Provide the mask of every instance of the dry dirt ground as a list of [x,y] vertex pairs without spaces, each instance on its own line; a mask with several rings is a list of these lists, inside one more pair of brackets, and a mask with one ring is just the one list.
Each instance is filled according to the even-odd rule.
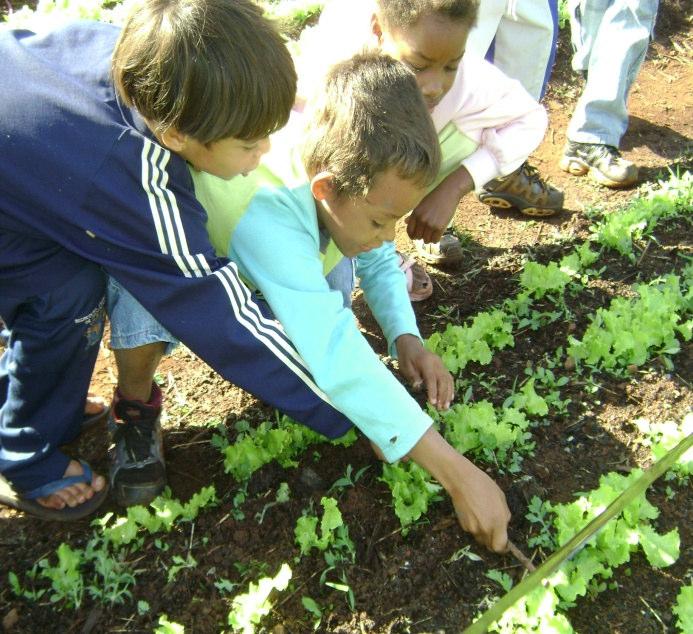
[[[293,566],[293,585],[264,623],[274,634],[311,632],[311,622],[299,599],[309,594],[326,609],[319,631],[349,633],[460,632],[500,589],[483,574],[490,568],[502,569],[519,581],[523,571],[511,557],[490,555],[447,521],[453,511],[448,501],[434,505],[426,520],[405,538],[399,532],[386,486],[379,481],[380,467],[363,439],[346,450],[325,444],[306,451],[296,469],[268,465],[252,477],[243,521],[230,516],[235,485],[224,472],[221,454],[210,443],[215,423],[225,423],[231,433],[237,420],[261,421],[274,415],[251,396],[228,384],[182,347],[159,368],[168,404],[164,425],[169,477],[174,496],[184,500],[203,486],[214,483],[222,503],[201,513],[191,534],[190,524],[162,538],[171,547],[165,553],[149,538],[131,558],[139,573],[132,603],[110,608],[86,600],[79,610],[58,610],[46,601],[17,600],[7,585],[7,571],[25,572],[64,541],[82,547],[92,532],[87,521],[68,526],[44,523],[0,507],[0,617],[13,633],[76,632],[151,632],[161,613],[186,626],[186,632],[216,632],[225,627],[229,604],[212,583],[221,577],[245,584],[262,569],[273,575],[285,560]],[[590,224],[583,211],[592,206],[620,208],[637,192],[605,190],[587,180],[568,176],[557,168],[570,114],[582,81],[570,71],[567,38],[564,31],[552,85],[546,100],[551,128],[531,162],[566,194],[566,212],[542,223],[507,212],[492,212],[471,198],[461,201],[455,226],[466,238],[468,257],[457,269],[434,272],[435,296],[415,308],[424,337],[443,329],[447,321],[461,321],[517,293],[517,275],[527,254],[544,262],[564,254],[572,241],[585,239]],[[589,395],[577,380],[566,385],[564,396],[573,400],[565,416],[553,415],[535,433],[537,447],[534,457],[526,459],[522,474],[514,478],[488,469],[504,485],[514,516],[510,532],[516,544],[526,545],[531,527],[523,517],[532,494],[554,501],[570,501],[575,493],[596,486],[600,473],[648,464],[644,453],[635,446],[634,418],[681,420],[693,403],[690,344],[675,358],[673,371],[655,360],[628,380],[600,376],[601,390]],[[626,157],[642,166],[645,182],[666,176],[668,167],[691,169],[693,114],[693,42],[690,25],[690,4],[666,0],[661,6],[657,36],[630,98],[630,126],[621,146]],[[658,529],[679,528],[682,540],[681,557],[674,566],[655,572],[640,554],[618,576],[618,588],[582,599],[568,617],[582,634],[641,634],[674,631],[671,609],[678,588],[691,580],[691,490],[683,490],[669,503],[659,482],[648,495],[662,512]],[[348,569],[348,581],[355,595],[355,611],[349,610],[344,594],[318,583],[324,564],[321,556],[308,556],[294,565],[293,525],[312,499],[315,504],[344,472],[348,464],[355,471],[370,466],[356,486],[341,494],[340,505],[357,550],[356,564]],[[667,224],[634,266],[615,254],[605,254],[603,281],[589,294],[568,300],[579,333],[585,327],[589,315],[615,295],[627,294],[629,285],[681,267],[677,254],[692,254],[688,223]],[[475,396],[501,403],[528,363],[536,363],[564,342],[571,324],[557,323],[517,337],[515,347],[496,354],[492,368],[470,364],[461,377],[472,381]],[[106,443],[102,428],[82,438],[75,450],[104,472]],[[94,391],[109,398],[116,378],[111,355],[104,347],[94,378]],[[365,334],[380,353],[385,349],[381,335],[359,299],[354,307]],[[269,509],[261,526],[254,519],[281,482],[289,482],[291,502]],[[190,550],[198,563],[168,583],[166,568],[174,554],[184,555]],[[483,560],[449,562],[453,553],[469,545]],[[147,600],[151,611],[138,616],[136,600]],[[403,250],[412,250],[402,230],[397,240]],[[254,572],[244,576],[236,563]],[[108,502],[105,511],[118,509]],[[538,563],[543,553],[532,553]]]

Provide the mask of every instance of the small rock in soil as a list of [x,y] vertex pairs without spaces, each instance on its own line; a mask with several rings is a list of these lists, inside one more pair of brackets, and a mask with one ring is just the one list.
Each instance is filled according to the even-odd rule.
[[299,478],[300,483],[304,485],[309,491],[316,491],[325,488],[325,482],[317,473],[317,472],[310,467],[304,467],[301,471]]
[[19,614],[17,609],[13,607],[3,618],[2,623],[3,627],[3,631],[8,632],[16,625],[19,619]]

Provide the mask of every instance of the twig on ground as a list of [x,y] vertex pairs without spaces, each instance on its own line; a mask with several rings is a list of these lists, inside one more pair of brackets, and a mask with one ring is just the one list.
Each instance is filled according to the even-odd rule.
[[520,551],[519,549],[512,541],[508,540],[508,544],[509,552],[530,572],[534,572],[536,568],[529,558]]
[[642,252],[642,253],[637,262],[635,265],[639,267],[641,263],[645,256],[646,255],[652,241],[648,241],[645,247]]
[[662,627],[662,631],[666,634],[667,628],[665,624],[661,618],[657,613],[641,595],[639,598],[648,609],[654,617],[659,623]]

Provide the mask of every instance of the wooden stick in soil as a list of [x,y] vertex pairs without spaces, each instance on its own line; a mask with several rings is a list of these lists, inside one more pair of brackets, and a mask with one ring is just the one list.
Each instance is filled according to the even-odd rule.
[[530,572],[535,572],[536,568],[529,558],[525,555],[519,549],[512,541],[508,540],[508,544],[509,552],[523,565],[526,570]]

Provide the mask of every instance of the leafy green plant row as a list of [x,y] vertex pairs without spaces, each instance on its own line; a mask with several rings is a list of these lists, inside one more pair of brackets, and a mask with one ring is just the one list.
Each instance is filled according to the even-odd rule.
[[84,548],[74,548],[64,542],[56,549],[57,563],[53,566],[48,558],[43,558],[29,571],[25,573],[23,583],[15,572],[8,573],[10,586],[16,595],[34,601],[46,596],[50,602],[72,609],[80,608],[86,594],[96,601],[108,604],[120,604],[133,597],[130,589],[135,583],[136,572],[130,568],[127,561],[128,555],[139,547],[141,542],[129,547],[143,529],[150,533],[170,531],[176,522],[193,521],[202,507],[212,504],[216,501],[214,487],[206,487],[196,494],[185,505],[170,497],[169,492],[155,499],[151,504],[152,512],[141,506],[130,507],[125,517],[115,518],[111,512],[91,523],[97,529]]
[[[39,0],[34,10],[26,6],[5,16],[5,21],[13,28],[28,28],[32,30],[41,31],[70,20],[87,19],[122,24],[131,4],[131,0]],[[307,0],[262,0],[258,3],[263,7],[266,15],[277,22],[279,30],[291,37],[297,36],[310,20],[318,17],[324,6],[325,1]]]
[[[217,434],[213,437],[213,444],[221,450],[224,456],[224,470],[240,482],[246,482],[256,470],[275,460],[285,468],[298,466],[297,457],[310,446],[325,441],[324,437],[305,426],[296,423],[286,416],[280,416],[276,422],[266,421],[254,428],[246,421],[240,421],[235,425],[238,435],[232,444],[224,436]],[[341,438],[332,442],[347,447],[356,440],[356,432],[352,429]]]
[[[324,585],[348,592],[350,604],[353,609],[354,597],[350,587],[346,583],[345,565],[355,562],[355,547],[349,536],[348,527],[344,522],[336,500],[331,497],[323,497],[320,502],[324,512],[321,519],[312,513],[312,508],[305,511],[298,520],[294,532],[296,542],[301,552],[296,558],[297,563],[302,556],[309,555],[313,549],[323,553],[327,567],[322,573],[320,580]],[[286,590],[292,576],[292,571],[288,564],[284,563],[275,577],[262,577],[256,582],[250,582],[246,592],[234,596],[231,600],[231,609],[228,615],[228,623],[234,631],[244,634],[253,634],[262,618],[270,612],[272,605],[269,594],[274,590]],[[316,601],[305,595],[302,599],[303,606],[316,618],[316,626],[320,622],[322,611]],[[327,581],[327,573],[339,569],[341,584]]]
[[635,287],[638,299],[614,298],[608,309],[599,308],[581,339],[570,336],[567,354],[578,364],[583,363],[596,369],[614,372],[622,371],[631,366],[642,366],[651,356],[676,354],[681,350],[677,335],[688,341],[692,338],[693,319],[687,318],[693,308],[693,265],[687,265],[683,279],[675,275],[667,275],[648,284],[640,284]]
[[318,17],[325,5],[325,1],[315,0],[262,0],[260,3],[269,17],[277,21],[279,30],[291,37],[297,37],[308,22]]
[[[515,346],[513,331],[528,328],[536,330],[564,316],[567,311],[561,297],[569,283],[573,284],[576,291],[582,288],[582,272],[593,273],[588,267],[597,260],[598,254],[592,251],[588,243],[584,243],[557,263],[553,261],[546,265],[530,261],[526,263],[519,279],[522,290],[516,297],[505,300],[500,308],[478,313],[468,325],[448,324],[443,332],[433,333],[425,343],[427,349],[439,355],[451,373],[456,374],[463,370],[469,362],[474,361],[486,366],[492,361],[493,351]],[[557,311],[542,312],[534,307],[534,301],[549,297],[558,307]]]
[[659,182],[655,187],[648,190],[645,195],[634,199],[625,209],[606,214],[591,227],[593,240],[624,255],[633,262],[637,260],[633,248],[633,243],[651,235],[655,227],[661,220],[678,217],[690,217],[693,207],[693,174],[688,170],[681,175],[671,175],[669,180]]
[[[503,407],[497,409],[488,401],[456,404],[449,411],[433,414],[448,442],[460,452],[482,462],[490,463],[514,473],[519,471],[523,456],[531,454],[535,445],[528,430],[532,424],[529,417],[542,417],[548,413],[548,404],[534,389],[535,378],[531,378],[507,400]],[[404,535],[408,532],[411,525],[427,512],[430,503],[440,500],[440,487],[425,470],[411,461],[383,465],[383,474],[381,478],[391,490],[395,512],[400,521]]]
[[[468,326],[449,324],[443,332],[433,333],[426,342],[426,348],[440,355],[449,370],[456,375],[472,361],[485,365],[491,363],[493,351],[514,346],[514,331],[528,327],[535,330],[565,315],[567,310],[562,301],[563,294],[568,285],[577,293],[590,276],[600,273],[588,268],[599,259],[599,254],[592,250],[591,244],[597,243],[616,250],[634,260],[633,241],[651,233],[658,222],[667,218],[689,216],[693,207],[693,175],[688,171],[680,177],[672,175],[669,180],[660,182],[644,196],[634,199],[624,210],[610,213],[592,227],[593,236],[558,262],[550,262],[545,265],[530,261],[525,264],[519,280],[523,290],[515,297],[505,301],[500,308],[477,314]],[[559,310],[552,312],[538,312],[533,305],[534,300],[546,298],[556,303]],[[689,292],[683,300],[690,311],[691,300]],[[687,289],[691,287],[689,271],[685,276]],[[655,306],[662,303],[656,295],[651,301]],[[684,325],[682,334],[686,336],[691,327]],[[661,308],[657,313],[659,317],[665,308]],[[643,356],[634,352],[635,359]]]
[[[640,443],[648,447],[654,460],[659,460],[685,438],[693,434],[693,413],[688,413],[680,425],[674,421],[654,422],[641,418],[634,421],[635,424],[642,436]],[[678,479],[681,484],[687,484],[690,477],[693,473],[693,449],[691,449],[673,466],[666,476],[668,480]]]
[[59,24],[81,19],[96,20],[118,24],[123,22],[129,8],[130,2],[125,2],[102,0],[39,0],[34,10],[26,6],[5,16],[5,20],[11,28],[26,28],[36,31],[41,31],[54,28]]
[[[632,553],[641,548],[651,566],[661,568],[672,565],[679,558],[680,540],[677,528],[663,535],[656,531],[652,523],[659,515],[658,509],[651,504],[643,493],[626,507],[619,516],[606,524],[580,551],[575,554],[551,577],[504,613],[490,630],[503,634],[536,632],[541,633],[569,634],[574,631],[563,611],[576,605],[578,598],[618,587],[618,582],[612,580],[616,569],[629,561]],[[626,476],[614,472],[601,476],[598,489],[582,494],[572,503],[554,504],[534,498],[529,508],[528,519],[540,527],[537,535],[529,541],[529,545],[547,548],[558,548],[567,542],[596,516],[603,512],[612,501],[641,476],[642,472],[636,469]]]

